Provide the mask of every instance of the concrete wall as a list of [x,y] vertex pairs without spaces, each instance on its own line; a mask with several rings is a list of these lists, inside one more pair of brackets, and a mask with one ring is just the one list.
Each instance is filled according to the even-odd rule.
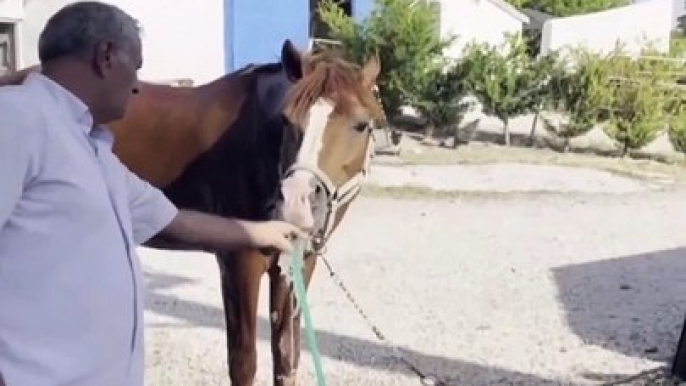
[[[223,75],[225,70],[225,53],[226,49],[223,0],[203,0],[201,7],[197,2],[160,0],[113,0],[109,2],[122,8],[140,21],[143,27],[144,65],[140,73],[141,78],[151,80],[164,80],[174,78],[191,78],[197,83],[203,83]],[[24,20],[20,24],[21,33],[20,46],[20,68],[37,63],[37,45],[38,37],[48,18],[61,7],[75,1],[71,0],[25,0]]]
[[521,33],[523,23],[489,0],[441,0],[441,32],[443,36],[457,35],[457,41],[446,51],[446,56],[456,59],[460,57],[464,46],[473,41],[498,45],[503,42],[505,33]]
[[647,0],[632,5],[590,14],[549,20],[544,23],[541,50],[542,54],[568,46],[573,47],[584,46],[596,52],[608,52],[614,49],[616,42],[624,43],[624,48],[628,54],[638,54],[642,46],[650,42],[655,48],[665,52],[669,49],[670,32],[673,18],[673,0]]

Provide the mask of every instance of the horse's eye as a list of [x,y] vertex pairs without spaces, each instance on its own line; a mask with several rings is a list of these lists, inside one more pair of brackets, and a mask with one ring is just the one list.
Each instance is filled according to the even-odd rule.
[[368,128],[368,123],[359,123],[353,128],[358,132],[363,132],[367,130]]

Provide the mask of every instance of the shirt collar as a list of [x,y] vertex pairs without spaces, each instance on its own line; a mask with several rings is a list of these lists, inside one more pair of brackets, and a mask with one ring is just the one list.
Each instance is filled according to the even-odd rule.
[[42,87],[65,111],[65,112],[83,127],[86,134],[90,134],[91,130],[94,126],[93,117],[89,109],[82,100],[61,85],[39,72],[32,72],[26,77],[25,84],[30,85],[34,85]]

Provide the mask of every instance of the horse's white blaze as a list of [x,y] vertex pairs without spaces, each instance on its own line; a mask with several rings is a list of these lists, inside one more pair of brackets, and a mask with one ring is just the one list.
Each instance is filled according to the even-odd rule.
[[314,104],[310,110],[308,123],[305,130],[304,138],[297,156],[297,162],[301,164],[306,164],[316,166],[323,146],[323,138],[325,130],[329,120],[330,114],[334,111],[334,106],[325,100],[321,99]]
[[[311,229],[314,225],[314,218],[311,207],[310,196],[314,188],[313,180],[315,176],[305,170],[297,170],[288,178],[284,180],[282,184],[283,204],[282,213],[284,220],[304,229]],[[303,140],[298,153],[296,162],[300,165],[305,165],[312,169],[318,170],[319,157],[323,147],[324,133],[334,106],[321,98],[313,106],[309,112],[309,116]]]

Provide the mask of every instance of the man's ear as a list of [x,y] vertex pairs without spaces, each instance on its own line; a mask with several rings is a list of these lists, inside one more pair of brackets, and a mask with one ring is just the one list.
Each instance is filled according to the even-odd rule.
[[94,69],[98,74],[103,77],[108,74],[112,66],[113,56],[115,54],[114,47],[114,43],[107,41],[103,41],[96,44],[93,51],[92,56],[92,61]]

